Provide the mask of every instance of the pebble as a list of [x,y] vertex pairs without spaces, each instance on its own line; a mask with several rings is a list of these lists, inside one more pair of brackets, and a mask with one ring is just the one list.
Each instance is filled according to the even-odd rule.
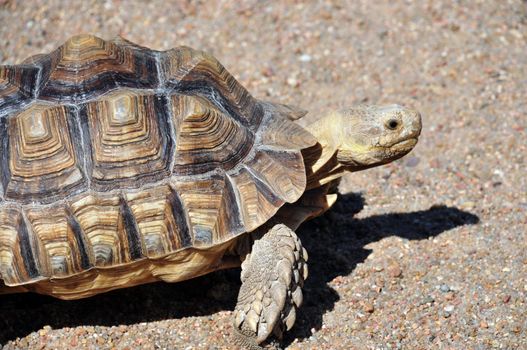
[[367,301],[363,303],[363,311],[367,313],[373,313],[374,311],[374,307],[373,303]]
[[299,84],[298,80],[294,77],[289,77],[287,80],[287,84],[293,87],[297,87]]
[[401,277],[402,273],[402,270],[400,266],[397,262],[393,262],[393,263],[389,265],[387,269],[389,276],[390,276],[394,278]]
[[431,296],[430,295],[426,297],[422,300],[421,305],[427,304],[431,304],[435,302],[435,299]]
[[450,291],[451,290],[449,286],[445,284],[441,284],[443,285],[440,285],[440,288],[441,292],[446,293]]
[[300,61],[303,62],[310,62],[312,60],[312,56],[307,54],[302,54],[299,58]]
[[444,307],[444,311],[450,313],[452,313],[454,311],[455,307],[454,305],[448,305]]

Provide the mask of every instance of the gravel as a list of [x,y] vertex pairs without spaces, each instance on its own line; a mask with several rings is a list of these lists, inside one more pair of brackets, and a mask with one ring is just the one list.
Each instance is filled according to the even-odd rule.
[[[302,226],[298,232],[310,254],[310,277],[305,286],[305,302],[296,323],[281,345],[289,349],[527,349],[527,176],[527,4],[523,1],[311,1],[307,2],[223,1],[178,2],[152,1],[20,1],[0,0],[0,62],[11,65],[31,55],[52,50],[71,35],[87,31],[109,39],[118,33],[139,44],[160,50],[184,44],[211,52],[258,98],[299,105],[311,111],[302,123],[309,123],[329,110],[359,103],[400,103],[422,111],[424,128],[419,144],[409,156],[389,165],[344,177],[340,201],[329,213]],[[154,284],[116,291],[84,300],[68,302],[31,294],[3,296],[0,305],[0,342],[7,349],[224,349],[230,347],[231,319],[239,283],[239,270],[220,272],[178,284]]]

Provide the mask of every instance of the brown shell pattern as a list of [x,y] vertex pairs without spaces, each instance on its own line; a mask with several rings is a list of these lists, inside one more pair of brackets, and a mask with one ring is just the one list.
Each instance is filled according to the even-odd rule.
[[[164,279],[162,262],[175,259],[174,254],[187,249],[209,249],[264,224],[284,203],[296,201],[304,191],[306,180],[301,150],[315,143],[311,135],[284,117],[280,108],[256,100],[210,55],[185,47],[162,52],[144,48],[119,38],[109,41],[87,35],[73,37],[50,54],[35,56],[18,65],[0,67],[0,276],[7,287],[70,278],[72,286],[82,279],[91,279],[91,284],[77,284],[86,288],[111,289],[97,284],[96,275],[113,268],[116,278],[131,278],[121,267],[137,265],[137,274],[149,274]],[[159,265],[159,270],[152,269],[144,261]]]

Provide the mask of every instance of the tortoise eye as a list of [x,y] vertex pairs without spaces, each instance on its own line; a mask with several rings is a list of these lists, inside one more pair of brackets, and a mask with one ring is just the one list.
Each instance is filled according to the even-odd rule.
[[399,122],[398,121],[394,119],[390,119],[386,124],[386,125],[390,130],[394,130],[399,126]]

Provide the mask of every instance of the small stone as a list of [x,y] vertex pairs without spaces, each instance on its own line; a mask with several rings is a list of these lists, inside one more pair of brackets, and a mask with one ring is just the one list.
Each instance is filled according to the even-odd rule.
[[480,328],[487,329],[488,327],[488,323],[486,321],[482,320],[479,324]]
[[475,207],[476,205],[476,203],[472,201],[466,201],[462,203],[461,204],[460,206],[464,209],[471,209]]
[[439,286],[441,287],[440,288],[441,292],[446,293],[450,291],[450,287],[448,285],[444,284],[443,284]]
[[429,343],[430,342],[433,342],[435,340],[436,336],[434,335],[430,335],[428,338]]
[[504,303],[508,303],[510,301],[511,297],[511,295],[506,295],[502,297],[503,304]]
[[400,265],[396,262],[395,262],[389,266],[387,270],[389,275],[394,278],[400,277],[402,275],[402,271]]
[[454,311],[455,307],[454,305],[447,305],[446,307],[445,305],[444,311],[450,313],[452,313]]
[[52,329],[51,328],[49,325],[44,326],[39,332],[39,335],[42,337],[46,336]]
[[312,56],[308,54],[302,54],[299,58],[300,61],[303,62],[310,62],[312,60]]
[[293,77],[289,77],[287,80],[287,84],[293,87],[297,87],[299,84],[297,79]]
[[516,333],[520,333],[522,331],[522,327],[521,324],[517,323],[514,323],[511,328],[512,332]]
[[435,299],[432,296],[428,295],[429,296],[425,297],[421,303],[421,305],[430,304],[434,303]]
[[353,321],[355,322],[352,322],[351,327],[352,330],[360,330],[362,327],[361,322],[357,321]]
[[374,311],[374,305],[371,303],[367,301],[363,303],[363,311],[369,313],[373,313]]

